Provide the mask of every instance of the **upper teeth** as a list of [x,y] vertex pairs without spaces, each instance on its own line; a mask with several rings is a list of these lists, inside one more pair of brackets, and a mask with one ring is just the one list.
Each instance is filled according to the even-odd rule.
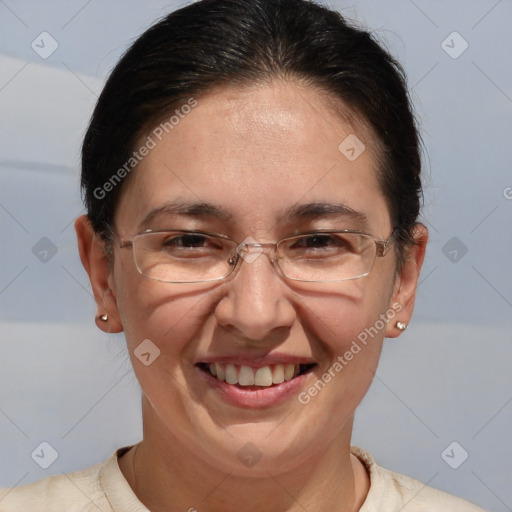
[[242,386],[249,386],[253,385],[269,387],[273,384],[279,384],[285,381],[289,381],[300,372],[300,364],[279,364],[255,368],[231,364],[211,363],[209,366],[210,373],[219,380],[224,381],[230,384],[238,384]]

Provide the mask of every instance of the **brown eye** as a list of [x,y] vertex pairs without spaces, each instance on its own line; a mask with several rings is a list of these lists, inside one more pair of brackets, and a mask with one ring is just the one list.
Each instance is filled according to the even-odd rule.
[[196,234],[183,234],[178,236],[167,237],[162,241],[162,245],[166,247],[194,248],[200,247],[204,247],[208,246],[209,241],[207,236]]
[[319,234],[314,234],[300,239],[296,241],[292,248],[324,248],[338,245],[338,242],[335,237],[331,235]]

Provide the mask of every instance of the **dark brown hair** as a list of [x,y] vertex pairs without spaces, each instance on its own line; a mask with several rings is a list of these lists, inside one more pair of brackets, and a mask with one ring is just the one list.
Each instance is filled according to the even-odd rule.
[[[171,13],[142,34],[128,50],[113,70],[99,98],[83,143],[81,184],[88,215],[96,232],[101,234],[112,222],[118,198],[125,179],[112,182],[112,178],[131,158],[138,140],[177,106],[221,86],[240,85],[282,78],[321,89],[347,106],[370,127],[380,145],[379,180],[389,207],[392,223],[397,230],[398,254],[413,241],[412,231],[419,214],[422,193],[420,174],[421,167],[420,140],[412,112],[403,69],[369,33],[350,24],[338,13],[311,1],[301,0],[203,0]],[[117,177],[124,177],[128,172],[118,172]]]

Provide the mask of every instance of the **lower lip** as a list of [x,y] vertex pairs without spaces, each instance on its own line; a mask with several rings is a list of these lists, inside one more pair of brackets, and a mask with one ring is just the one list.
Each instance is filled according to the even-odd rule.
[[297,395],[305,380],[307,379],[309,372],[298,376],[288,381],[267,387],[251,388],[243,388],[236,385],[232,385],[218,379],[200,368],[196,367],[197,372],[204,378],[208,385],[216,391],[222,399],[238,407],[255,408],[261,408],[272,407],[285,401],[289,398]]

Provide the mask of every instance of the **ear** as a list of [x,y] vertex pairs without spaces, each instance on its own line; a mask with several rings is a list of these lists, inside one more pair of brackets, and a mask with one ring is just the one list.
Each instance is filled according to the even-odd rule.
[[[85,214],[76,219],[75,224],[78,246],[81,262],[89,277],[95,299],[98,309],[98,313],[96,317],[96,325],[103,331],[109,333],[117,333],[122,331],[123,327],[121,322],[110,267],[104,249],[106,242],[96,235],[89,219]],[[107,315],[106,321],[100,319],[100,315]]]
[[406,255],[406,260],[400,272],[396,277],[395,286],[395,290],[391,299],[390,306],[396,313],[395,317],[388,324],[386,330],[386,337],[393,338],[398,337],[403,331],[396,326],[397,321],[408,325],[412,317],[420,272],[424,260],[428,238],[428,229],[422,224],[416,224],[413,230],[413,234],[415,242],[414,246],[409,249]]

